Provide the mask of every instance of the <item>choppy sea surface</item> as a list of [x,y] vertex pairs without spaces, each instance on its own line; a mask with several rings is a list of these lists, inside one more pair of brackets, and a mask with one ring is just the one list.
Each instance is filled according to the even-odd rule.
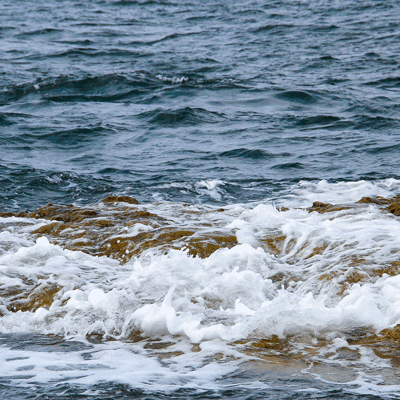
[[198,1],[121,0],[63,1],[3,1],[0,9],[0,397],[18,399],[131,399],[229,399],[371,399],[400,397],[400,54],[399,1],[352,0]]

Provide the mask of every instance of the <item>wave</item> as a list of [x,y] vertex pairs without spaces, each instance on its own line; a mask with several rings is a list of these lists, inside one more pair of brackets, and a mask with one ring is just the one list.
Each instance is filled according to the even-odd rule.
[[[386,153],[393,154],[393,152],[397,152],[400,148],[400,144],[394,141],[392,144],[386,145],[382,145],[382,143],[378,141],[372,143],[367,147],[366,152],[370,154],[384,154]],[[395,163],[395,160],[391,162]]]
[[[270,159],[281,155],[274,154],[264,150],[259,149],[255,149],[251,150],[246,148],[238,148],[240,149],[235,149],[223,152],[218,154],[218,156],[222,157],[239,158],[245,158],[258,160],[259,159]],[[283,154],[285,155],[285,156],[290,154],[287,153]]]
[[302,163],[296,162],[291,162],[287,163],[281,163],[272,167],[272,169],[278,169],[282,170],[291,169],[304,169],[305,167],[306,166]]
[[23,83],[7,87],[0,92],[0,105],[4,105],[21,100],[27,96],[36,96],[43,100],[58,102],[104,102],[123,101],[145,95],[154,96],[159,89],[168,89],[172,86],[181,85],[194,89],[208,88],[212,90],[246,88],[244,82],[228,78],[216,79],[204,79],[192,74],[177,76],[170,76],[150,73],[145,71],[138,71],[129,75],[115,74],[110,74],[95,76],[62,76],[44,79],[39,79],[33,82]]
[[62,32],[60,29],[52,28],[42,28],[44,29],[33,30],[35,31],[24,32],[17,35],[15,36],[21,38],[33,36],[38,36],[45,35]]
[[399,76],[395,76],[393,77],[389,77],[377,80],[367,82],[366,85],[371,86],[375,86],[383,88],[396,88],[400,87],[400,78]]
[[327,55],[319,57],[320,60],[325,61],[338,61],[338,59],[330,55]]
[[304,91],[288,90],[278,94],[275,97],[282,100],[296,103],[307,104],[313,104],[317,102],[318,98],[314,95],[308,92]]
[[14,124],[16,122],[14,122],[8,118],[7,117],[5,114],[0,114],[0,126],[9,126]]
[[118,0],[113,2],[113,4],[120,6],[135,6],[154,5],[161,5],[170,6],[177,5],[177,3],[165,0]]
[[87,142],[94,140],[99,140],[99,137],[108,135],[113,133],[113,130],[104,128],[100,126],[95,126],[91,127],[86,127],[78,128],[67,130],[63,130],[44,134],[36,137],[36,139],[40,139],[48,141],[55,144],[67,146],[67,147],[72,146],[79,144],[83,146],[87,146]]
[[152,40],[146,41],[135,41],[127,43],[129,45],[152,45],[164,42],[173,39],[181,38],[181,37],[185,38],[185,37],[199,34],[200,32],[188,32],[184,33],[174,33],[163,36],[160,38]]
[[359,129],[372,130],[377,130],[387,128],[385,129],[392,128],[396,128],[400,127],[400,119],[387,116],[373,115],[355,115],[351,118]]
[[262,33],[266,32],[270,33],[271,31],[274,32],[282,32],[289,29],[296,28],[296,25],[290,24],[267,24],[269,25],[264,25],[259,27],[253,28],[250,31],[254,33]]
[[82,56],[84,58],[91,58],[114,57],[137,57],[135,58],[143,57],[142,53],[134,51],[129,51],[125,49],[116,48],[114,49],[100,50],[96,48],[84,47],[82,48],[73,48],[62,52],[54,53],[50,55],[46,55],[46,59],[50,57],[51,58],[78,57]]
[[314,116],[304,117],[298,120],[298,125],[307,127],[310,126],[322,126],[327,127],[325,126],[335,125],[339,122],[342,122],[342,118],[332,115],[318,115]]
[[155,109],[157,110],[142,113],[138,115],[139,118],[144,119],[153,124],[165,126],[176,126],[193,125],[203,123],[218,123],[224,121],[224,116],[219,113],[206,110],[202,108],[196,108],[186,107],[175,110]]
[[40,80],[30,83],[15,85],[0,92],[0,104],[5,104],[19,100],[28,95],[35,94],[46,100],[57,101],[112,101],[119,100],[150,91],[161,86],[160,80],[145,73],[138,73],[131,76],[125,76],[117,74],[102,75],[93,77],[89,76],[80,77],[66,76]]

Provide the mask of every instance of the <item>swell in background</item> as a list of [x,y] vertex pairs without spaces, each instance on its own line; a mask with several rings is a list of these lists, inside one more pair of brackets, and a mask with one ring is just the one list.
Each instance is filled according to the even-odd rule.
[[[0,204],[9,210],[32,209],[48,202],[61,203],[75,202],[92,203],[110,193],[131,194],[141,201],[172,200],[189,202],[230,203],[275,197],[298,180],[378,180],[398,176],[399,148],[399,57],[398,2],[352,1],[293,1],[254,2],[126,1],[60,2],[52,1],[0,2]],[[220,181],[218,194],[210,195],[210,188],[216,180]]]

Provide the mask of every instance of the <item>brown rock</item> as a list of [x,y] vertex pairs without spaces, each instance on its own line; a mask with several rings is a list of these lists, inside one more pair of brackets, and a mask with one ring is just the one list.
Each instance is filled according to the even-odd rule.
[[101,201],[104,203],[124,202],[126,203],[133,204],[139,204],[139,201],[132,197],[128,196],[110,195]]

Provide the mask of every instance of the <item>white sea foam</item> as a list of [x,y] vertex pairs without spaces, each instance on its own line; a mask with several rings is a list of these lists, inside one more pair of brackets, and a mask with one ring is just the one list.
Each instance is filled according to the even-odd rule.
[[220,180],[214,179],[215,180],[211,180],[199,181],[198,184],[199,187],[206,187],[208,191],[209,190],[213,190],[217,187],[221,185],[224,185],[224,182]]
[[129,385],[137,388],[168,391],[177,387],[184,388],[209,390],[218,388],[215,380],[235,370],[238,362],[225,363],[209,362],[205,364],[205,358],[214,352],[216,348],[225,349],[228,354],[234,355],[233,351],[229,349],[221,342],[209,342],[206,346],[202,346],[197,353],[188,352],[176,357],[167,364],[159,361],[140,345],[113,342],[78,351],[65,351],[37,352],[27,349],[13,349],[3,345],[0,354],[0,374],[2,378],[11,378],[23,385],[34,383],[55,383],[67,380],[72,384],[91,385],[101,382],[108,382],[112,376],[112,381]]
[[[226,184],[221,180],[215,179],[213,180],[204,180],[200,181],[195,185],[199,188],[200,193],[203,193],[218,201],[222,200],[222,192],[220,187]],[[200,188],[204,188],[207,190],[205,190]]]
[[[204,197],[211,198],[218,201],[221,201],[223,197],[227,195],[222,187],[226,184],[224,181],[217,179],[210,179],[208,180],[203,180],[196,182],[174,182],[160,185],[159,188],[162,189],[181,189],[180,192],[182,193],[193,192],[197,192],[200,198]],[[164,197],[158,193],[156,195],[158,201],[161,201]]]
[[162,75],[158,75],[155,77],[161,81],[170,83],[175,84],[181,84],[188,81],[189,79],[189,78],[184,76],[178,77],[170,77]]
[[[184,248],[163,254],[151,249],[124,265],[106,257],[94,257],[78,251],[71,251],[52,244],[44,237],[33,240],[29,232],[49,221],[8,218],[0,220],[7,227],[0,235],[0,242],[14,244],[10,247],[5,246],[0,256],[0,289],[5,290],[12,288],[27,291],[54,283],[61,288],[50,307],[41,307],[34,311],[6,311],[7,298],[2,299],[0,325],[1,333],[32,332],[82,338],[93,333],[125,341],[137,330],[152,338],[177,336],[182,339],[175,349],[183,352],[181,367],[191,356],[185,347],[190,343],[199,343],[211,353],[229,352],[227,343],[256,336],[267,337],[274,335],[281,337],[302,332],[325,333],[334,340],[332,351],[349,345],[339,332],[358,327],[371,327],[377,332],[400,323],[400,275],[390,276],[383,274],[345,285],[347,277],[355,271],[363,275],[398,260],[400,249],[400,222],[398,218],[381,210],[375,205],[361,205],[351,209],[322,214],[295,208],[281,213],[271,204],[260,204],[253,208],[233,205],[218,213],[210,206],[186,206],[170,203],[148,205],[146,209],[168,218],[182,228],[190,228],[204,222],[237,237],[239,244],[231,248],[221,248],[205,259],[191,256]],[[396,180],[386,180],[375,185],[369,182],[353,184],[301,184],[292,191],[298,195],[300,203],[316,200],[349,202],[367,195],[395,195],[399,184]],[[181,379],[163,366],[139,353],[134,356],[118,341],[116,345],[105,344],[93,362],[116,368],[115,356],[130,353],[131,369],[142,362],[166,377]],[[276,256],[265,251],[263,237],[268,236],[282,236],[282,254]],[[128,228],[130,236],[153,229],[143,223]],[[371,353],[365,352],[359,362],[372,365],[375,361]],[[98,368],[92,379],[106,379],[107,369]],[[216,190],[222,181],[203,183],[207,190]],[[122,381],[132,381],[127,368],[119,373]],[[206,376],[209,370],[203,365],[195,379]],[[285,284],[275,277],[278,273],[291,278]],[[77,365],[81,360],[71,359],[62,358],[66,364]],[[56,362],[55,354],[48,354],[48,365]],[[51,379],[55,371],[38,374]],[[178,211],[186,208],[192,212],[183,216]],[[355,259],[363,259],[359,267],[351,262]],[[332,356],[327,362],[340,362]],[[80,379],[89,382],[91,377]],[[73,369],[72,374],[82,374]]]
[[[0,256],[0,264],[4,279],[22,283],[24,276],[39,281],[47,279],[59,284],[63,289],[49,310],[49,314],[9,313],[1,319],[2,332],[15,331],[16,320],[26,328],[31,324],[37,329],[38,323],[43,320],[43,329],[47,332],[85,335],[88,331],[101,328],[107,332],[114,330],[122,335],[131,324],[150,335],[162,333],[185,335],[194,342],[218,338],[234,340],[251,335],[254,331],[282,336],[302,328],[322,329],[331,326],[337,327],[351,325],[373,326],[378,330],[397,324],[400,318],[400,277],[382,277],[374,283],[355,284],[349,288],[347,295],[332,302],[332,295],[341,276],[317,287],[314,281],[318,274],[337,271],[347,266],[339,260],[346,254],[346,246],[352,246],[347,254],[361,254],[377,263],[379,257],[385,256],[385,261],[390,260],[393,250],[400,247],[400,223],[389,215],[382,215],[376,207],[368,207],[356,213],[344,214],[331,221],[328,214],[307,213],[301,210],[282,213],[267,205],[261,205],[252,210],[245,210],[239,219],[245,227],[236,220],[229,225],[234,229],[238,227],[238,239],[245,228],[248,235],[256,241],[261,229],[279,229],[289,238],[296,238],[299,242],[285,257],[277,258],[250,243],[244,243],[229,249],[221,249],[206,259],[193,258],[184,250],[173,250],[167,255],[149,253],[124,265],[105,257],[92,257],[83,253],[70,251],[49,243],[43,236],[34,245],[23,247]],[[270,279],[276,272],[288,272],[301,275],[308,279],[288,289],[283,289]],[[301,252],[301,246],[312,241],[334,243],[324,257],[309,260],[307,251]],[[87,325],[88,313],[93,313],[98,319],[96,323]],[[248,309],[247,313],[239,312],[238,301]],[[63,311],[67,311],[63,318],[49,318]],[[213,320],[225,320],[224,324],[209,322]],[[78,318],[79,312],[86,313]]]
[[357,201],[364,197],[372,197],[376,196],[389,197],[397,194],[400,190],[400,181],[393,178],[390,178],[376,182],[365,181],[329,183],[325,179],[318,182],[302,181],[297,185],[291,187],[288,197],[289,201],[288,205],[301,206],[310,206],[315,201],[327,202],[336,204],[341,203],[349,203]]

